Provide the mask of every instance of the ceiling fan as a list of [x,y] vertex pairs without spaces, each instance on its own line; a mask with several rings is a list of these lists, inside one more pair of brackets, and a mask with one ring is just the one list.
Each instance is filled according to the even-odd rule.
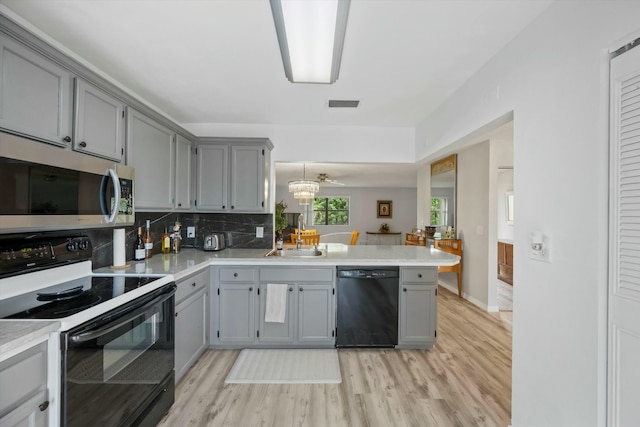
[[317,178],[320,183],[325,183],[339,185],[346,185],[343,183],[329,178],[328,174],[324,173],[319,173]]

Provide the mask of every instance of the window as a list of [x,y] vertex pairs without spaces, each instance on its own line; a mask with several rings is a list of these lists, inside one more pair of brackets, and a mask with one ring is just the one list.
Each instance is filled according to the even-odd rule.
[[315,198],[313,206],[313,225],[349,225],[349,197],[330,197],[328,198]]
[[448,221],[448,198],[432,198],[431,202],[430,225],[435,226],[446,226]]

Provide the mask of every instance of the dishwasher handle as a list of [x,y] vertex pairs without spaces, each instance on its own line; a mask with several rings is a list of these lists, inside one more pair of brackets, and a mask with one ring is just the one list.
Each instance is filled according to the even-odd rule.
[[399,278],[399,272],[397,268],[382,269],[380,268],[373,269],[359,268],[341,270],[343,269],[338,270],[338,278],[352,278],[356,279],[361,278],[371,278],[382,279]]

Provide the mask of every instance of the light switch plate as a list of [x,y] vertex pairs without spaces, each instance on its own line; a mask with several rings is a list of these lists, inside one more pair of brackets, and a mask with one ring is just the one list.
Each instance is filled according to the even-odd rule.
[[256,227],[256,238],[263,238],[264,236],[264,227]]
[[531,240],[529,243],[530,247],[529,248],[529,255],[531,259],[551,263],[550,248],[550,237],[545,234],[541,234],[543,242],[542,249],[539,250],[533,249]]
[[195,238],[195,227],[193,226],[188,226],[187,229],[187,238]]

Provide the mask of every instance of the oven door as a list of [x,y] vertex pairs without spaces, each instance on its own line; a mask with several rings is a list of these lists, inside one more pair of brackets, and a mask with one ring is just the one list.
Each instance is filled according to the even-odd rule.
[[62,337],[63,358],[62,375],[62,426],[79,426],[98,425],[103,426],[154,425],[159,421],[173,403],[174,377],[174,337],[175,285],[172,283],[111,312],[64,333]]

